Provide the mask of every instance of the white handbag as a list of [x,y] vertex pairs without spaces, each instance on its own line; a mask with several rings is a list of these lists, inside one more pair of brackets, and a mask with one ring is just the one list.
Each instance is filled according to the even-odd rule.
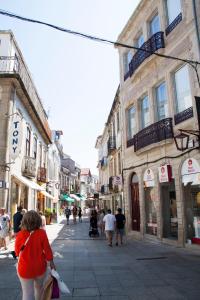
[[51,275],[57,279],[59,289],[61,293],[66,294],[70,294],[70,290],[69,289],[62,279],[61,279],[59,274],[58,273],[58,272],[53,269],[51,271]]

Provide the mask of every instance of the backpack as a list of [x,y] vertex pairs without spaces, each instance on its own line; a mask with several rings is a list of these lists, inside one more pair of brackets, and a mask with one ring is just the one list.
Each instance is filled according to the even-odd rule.
[[65,214],[66,216],[70,216],[71,214],[71,212],[69,208],[66,208],[65,210]]

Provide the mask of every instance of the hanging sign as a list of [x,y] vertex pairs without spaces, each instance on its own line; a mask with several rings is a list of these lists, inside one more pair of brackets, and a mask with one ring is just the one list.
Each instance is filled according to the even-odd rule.
[[113,179],[113,185],[121,185],[122,183],[122,177],[120,176],[114,176]]
[[172,178],[172,169],[171,165],[164,165],[158,168],[159,174],[159,182],[162,183],[167,182],[171,182]]
[[189,182],[193,184],[193,185],[198,184],[200,184],[200,168],[199,164],[196,159],[192,158],[187,158],[189,159],[185,160],[182,166],[181,173],[182,177],[182,181],[184,185],[187,185]]
[[21,149],[22,137],[22,122],[21,118],[18,114],[14,114],[13,118],[11,122],[11,126],[9,135],[10,137],[10,147],[9,145],[10,151],[10,158],[14,160],[18,157]]
[[144,173],[143,179],[145,187],[153,187],[155,186],[154,175],[153,171],[151,169],[147,169]]

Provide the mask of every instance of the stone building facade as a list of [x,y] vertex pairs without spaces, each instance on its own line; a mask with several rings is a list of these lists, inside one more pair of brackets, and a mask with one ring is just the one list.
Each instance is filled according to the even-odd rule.
[[27,209],[37,209],[38,203],[38,192],[42,193],[46,191],[40,184],[41,178],[44,184],[46,180],[47,156],[48,146],[51,142],[51,132],[48,123],[47,116],[44,109],[20,50],[12,33],[8,31],[0,31],[0,125],[0,206],[5,206],[10,214],[15,213],[17,205],[21,205]]
[[[200,1],[175,0],[142,0],[119,36],[117,42],[135,46],[136,50],[123,47],[118,47],[120,63],[120,97],[122,116],[122,152],[124,187],[125,210],[129,232],[139,239],[151,239],[183,246],[188,242],[199,242],[200,234],[199,226],[200,214],[200,163],[199,144],[193,130],[197,130],[197,137],[199,133],[199,117],[198,110],[200,98],[200,84],[195,69],[190,64],[180,60],[156,56],[155,53],[196,61],[200,61],[199,42],[199,19],[195,19],[195,8],[198,16],[200,12]],[[176,141],[189,142],[184,151],[178,151],[174,139],[180,132],[179,129],[186,130],[185,136],[179,137]],[[200,69],[197,65],[197,72],[200,73]]]
[[122,162],[121,158],[122,154],[122,149],[121,145],[122,141],[121,130],[121,108],[119,98],[119,88],[118,88],[106,123],[104,130],[102,135],[97,138],[96,145],[96,149],[98,149],[99,162],[98,163],[100,188],[101,195],[100,199],[103,199],[102,207],[107,208],[111,208],[114,213],[118,208],[122,208],[124,210],[123,194],[122,183]]

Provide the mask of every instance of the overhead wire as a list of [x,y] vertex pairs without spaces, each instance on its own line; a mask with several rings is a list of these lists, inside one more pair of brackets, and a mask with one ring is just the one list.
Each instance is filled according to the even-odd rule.
[[113,45],[116,47],[122,47],[130,49],[138,50],[146,52],[154,55],[157,56],[169,59],[178,60],[189,64],[194,68],[198,65],[200,65],[200,62],[177,57],[163,54],[155,52],[152,53],[152,51],[134,46],[118,42],[116,42],[103,38],[98,37],[91,35],[68,29],[53,24],[38,20],[21,16],[17,14],[7,11],[0,9],[0,14],[6,16],[13,18],[14,18],[27,22],[29,22],[37,24],[44,25],[53,29],[57,30],[84,38],[92,40],[98,42],[100,42]]

